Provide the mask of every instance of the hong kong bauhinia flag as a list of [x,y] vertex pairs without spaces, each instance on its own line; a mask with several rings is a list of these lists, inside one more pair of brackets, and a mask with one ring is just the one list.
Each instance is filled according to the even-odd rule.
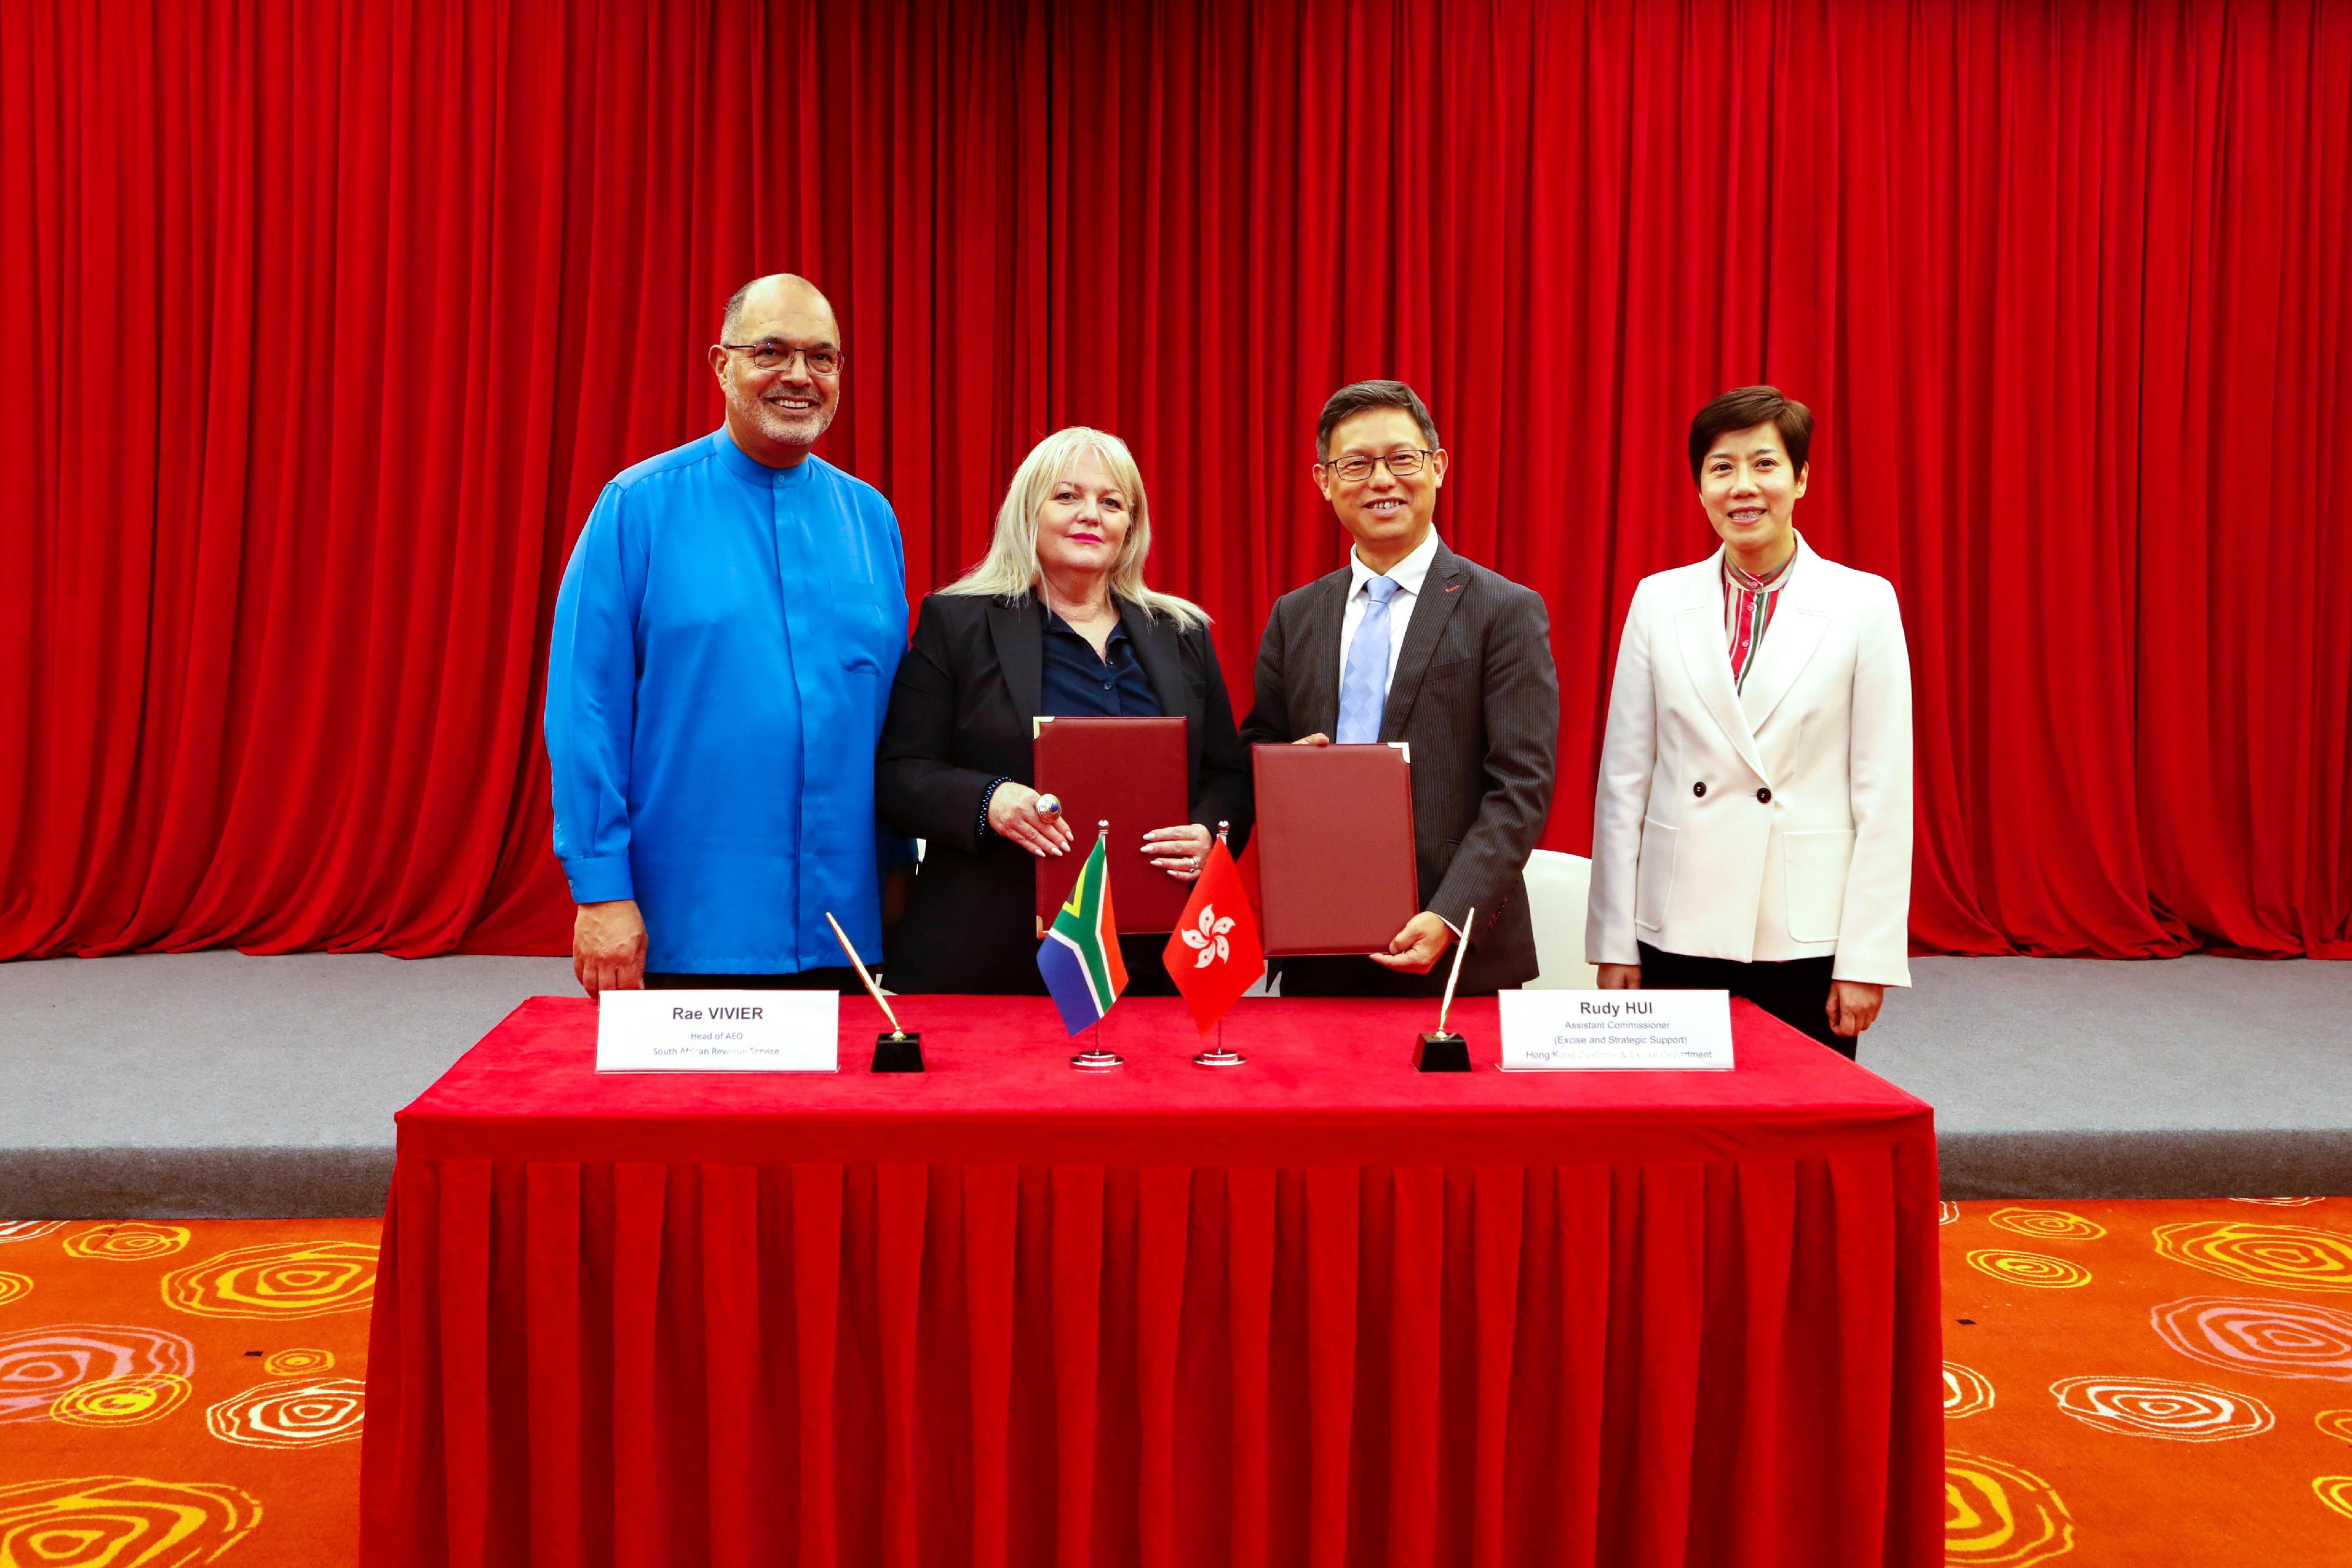
[[1203,1035],[1265,972],[1265,963],[1255,916],[1244,892],[1243,880],[1223,841],[1215,842],[1164,953],[1167,971],[1191,1009]]

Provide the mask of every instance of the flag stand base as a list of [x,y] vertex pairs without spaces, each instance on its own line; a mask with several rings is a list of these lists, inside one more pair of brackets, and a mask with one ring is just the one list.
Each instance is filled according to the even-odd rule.
[[1074,1055],[1070,1060],[1070,1065],[1075,1069],[1085,1071],[1106,1071],[1124,1067],[1123,1058],[1110,1051],[1097,1049],[1091,1049]]
[[1197,1067],[1213,1069],[1234,1068],[1244,1065],[1247,1059],[1239,1053],[1226,1050],[1221,1045],[1198,1052],[1192,1060]]

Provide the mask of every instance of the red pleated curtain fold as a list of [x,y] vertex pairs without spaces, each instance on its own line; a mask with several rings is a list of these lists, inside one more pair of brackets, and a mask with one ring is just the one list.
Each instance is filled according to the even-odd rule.
[[1187,1565],[1675,1563],[1805,1568],[1941,1561],[1932,1491],[1889,1486],[1941,1443],[1932,1377],[1895,1386],[1890,1369],[1933,1364],[1934,1346],[1904,1341],[1935,1287],[1931,1150],[1920,1142],[1820,1159],[1680,1165],[1265,1170],[803,1165],[778,1166],[404,1162],[374,1354],[387,1365],[440,1369],[436,1385],[371,1386],[366,1563],[906,1564]]
[[1559,789],[1548,842],[1582,850],[1615,635],[1635,581],[1711,548],[1679,451],[1689,413],[1721,386],[1769,378],[1815,407],[1821,434],[1801,524],[1823,552],[1895,580],[1912,642],[1919,727],[1915,939],[1940,952],[2352,956],[2352,535],[2337,525],[2352,355],[2342,260],[2352,249],[2352,8],[2318,0],[1216,0],[1112,7],[1033,0],[613,0],[426,5],[51,2],[0,9],[0,956],[194,948],[562,951],[566,933],[538,729],[551,604],[570,541],[605,478],[717,422],[702,352],[724,295],[757,270],[802,270],[838,303],[852,359],[829,455],[893,497],[919,587],[973,560],[1013,463],[1046,430],[1082,421],[1128,436],[1151,486],[1159,583],[1205,603],[1240,698],[1272,599],[1340,559],[1344,542],[1307,479],[1312,415],[1341,380],[1401,374],[1427,392],[1455,459],[1440,515],[1453,543],[1546,594],[1563,680]]

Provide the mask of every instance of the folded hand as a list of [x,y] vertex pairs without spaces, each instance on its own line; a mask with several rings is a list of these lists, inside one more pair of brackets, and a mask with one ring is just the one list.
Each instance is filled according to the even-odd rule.
[[987,804],[990,831],[1041,857],[1064,854],[1072,842],[1072,831],[1058,814],[1045,814],[1037,810],[1038,792],[1027,785],[1007,780],[996,786]]
[[1214,841],[1210,830],[1200,824],[1186,825],[1151,830],[1143,836],[1143,852],[1154,857],[1152,864],[1180,881],[1196,880]]

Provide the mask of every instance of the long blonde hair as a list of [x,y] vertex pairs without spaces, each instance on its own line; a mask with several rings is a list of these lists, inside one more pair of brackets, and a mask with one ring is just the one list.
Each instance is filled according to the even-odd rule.
[[1211,618],[1192,601],[1148,588],[1142,571],[1151,546],[1148,503],[1140,473],[1127,445],[1114,434],[1088,427],[1072,426],[1053,433],[1034,446],[1017,468],[997,513],[992,542],[981,562],[940,592],[1017,600],[1040,585],[1042,574],[1037,557],[1037,516],[1054,486],[1065,478],[1082,455],[1094,455],[1130,501],[1130,522],[1109,575],[1110,594],[1134,603],[1151,615],[1167,616],[1186,626],[1206,625]]

